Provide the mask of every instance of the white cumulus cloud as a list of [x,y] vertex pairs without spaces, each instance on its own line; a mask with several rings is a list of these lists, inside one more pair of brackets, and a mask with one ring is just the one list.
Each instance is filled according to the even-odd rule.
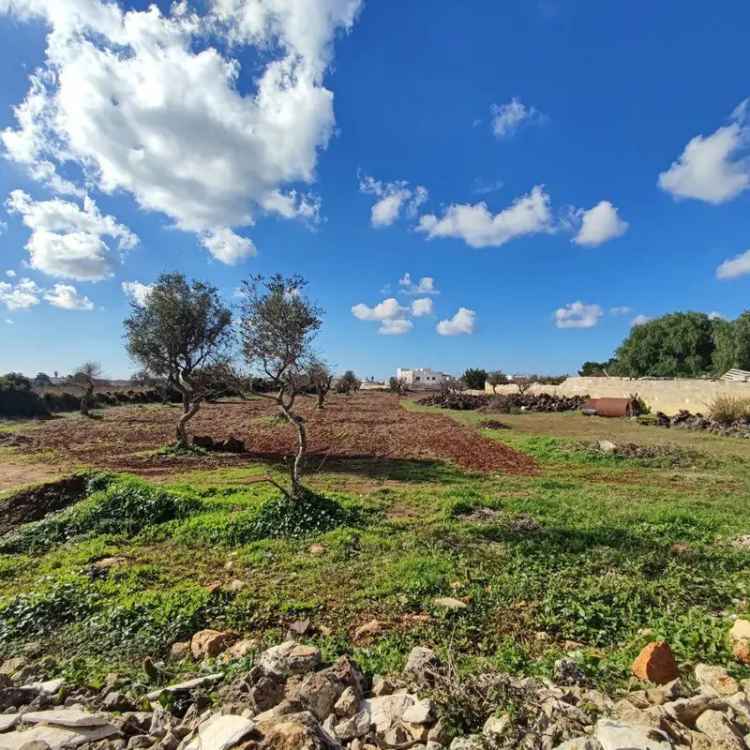
[[[126,192],[133,196],[142,209],[164,213],[178,229],[196,233],[203,245],[221,261],[232,263],[253,253],[252,243],[232,230],[253,225],[258,216],[266,213],[308,221],[316,219],[318,200],[300,191],[314,181],[319,151],[326,147],[334,131],[333,93],[325,86],[324,78],[332,60],[335,34],[351,29],[363,0],[207,0],[203,16],[183,2],[174,3],[170,13],[162,13],[155,3],[143,10],[123,10],[117,3],[100,0],[0,0],[0,10],[22,19],[39,18],[50,28],[45,62],[32,77],[27,97],[15,108],[16,125],[1,134],[8,157],[27,167],[31,175],[58,192],[82,195],[77,184],[84,180],[107,193]],[[238,60],[239,52],[252,61],[244,70]]]
[[750,159],[747,154],[750,143],[750,125],[748,121],[748,111],[750,107],[750,99],[742,102],[732,114],[729,124],[721,127],[708,136],[698,135],[691,139],[678,159],[664,172],[659,175],[658,185],[676,198],[692,198],[718,205],[732,199],[750,187]]
[[153,288],[153,285],[149,285],[136,281],[130,282],[122,282],[121,287],[126,296],[134,303],[140,306],[144,306]]
[[440,321],[436,327],[437,333],[443,336],[451,336],[472,334],[474,332],[476,320],[476,312],[461,306],[454,316],[449,319]]
[[23,278],[16,283],[0,282],[0,304],[3,304],[10,311],[30,308],[40,303],[40,297],[43,291],[35,282],[27,278]]
[[736,256],[721,263],[716,270],[716,277],[721,280],[733,279],[750,273],[750,249]]
[[508,103],[501,105],[491,105],[491,122],[494,135],[500,139],[512,136],[524,123],[539,122],[544,118],[540,112],[532,106],[528,106],[515,97]]
[[434,278],[428,276],[422,277],[415,283],[412,279],[410,273],[406,272],[399,280],[399,284],[402,293],[413,295],[436,295],[441,294],[436,287]]
[[55,284],[52,289],[48,290],[44,295],[44,299],[51,305],[60,309],[71,310],[90,311],[94,309],[94,305],[92,301],[84,295],[80,294],[74,286],[65,284]]
[[421,298],[413,301],[411,305],[411,312],[414,317],[421,317],[431,315],[433,311],[433,301],[429,298]]
[[601,307],[596,304],[586,304],[580,301],[576,301],[556,310],[554,317],[556,326],[561,329],[572,328],[591,328],[597,325],[604,313]]
[[641,314],[634,318],[631,322],[631,326],[634,327],[646,324],[651,320],[651,317]]
[[10,269],[5,271],[5,273],[6,277],[10,278],[14,278],[16,277],[16,273],[14,270]]
[[378,331],[379,335],[402,335],[408,333],[413,327],[413,323],[409,320],[405,318],[397,318],[390,320],[384,320],[381,325]]
[[609,240],[622,236],[630,225],[619,217],[617,208],[609,201],[603,200],[591,209],[578,212],[577,217],[581,222],[579,230],[573,240],[575,244],[586,246],[598,246]]
[[493,215],[488,208],[486,203],[450,205],[441,217],[431,214],[420,216],[418,231],[425,233],[429,239],[440,238],[455,238],[462,239],[472,247],[500,246],[518,237],[533,234],[555,232],[555,225],[550,206],[550,199],[541,186],[535,186],[530,193],[519,198],[510,206]]
[[361,175],[359,186],[361,192],[374,196],[378,199],[371,209],[371,223],[373,227],[378,228],[390,226],[398,220],[404,210],[408,216],[414,217],[419,208],[428,198],[428,190],[422,186],[411,188],[407,181],[400,181],[385,183],[366,175]]
[[373,307],[369,307],[362,303],[356,305],[352,307],[352,312],[357,319],[368,321],[380,321],[398,318],[403,316],[407,309],[401,306],[396,298],[388,298]]
[[[30,255],[30,266],[49,275],[79,280],[96,281],[112,276],[117,263],[117,250],[122,251],[133,248],[138,242],[138,238],[126,227],[120,224],[111,216],[102,214],[93,200],[85,196],[82,206],[58,198],[46,201],[36,201],[23,191],[17,189],[11,193],[6,205],[9,212],[20,215],[24,223],[32,232],[26,248]],[[109,243],[104,241],[103,237],[110,237]]]

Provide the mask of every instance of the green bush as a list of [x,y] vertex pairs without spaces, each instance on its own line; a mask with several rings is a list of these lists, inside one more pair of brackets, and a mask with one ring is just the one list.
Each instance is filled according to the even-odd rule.
[[35,417],[48,416],[49,410],[44,401],[32,390],[31,381],[18,373],[8,373],[0,378],[0,417]]
[[55,544],[86,535],[107,534],[120,534],[131,536],[149,526],[184,517],[202,508],[202,502],[196,498],[175,495],[133,479],[104,480],[100,478],[95,480],[93,487],[102,487],[86,498],[60,513],[26,525],[0,543],[0,553],[11,553],[25,551],[41,551]]

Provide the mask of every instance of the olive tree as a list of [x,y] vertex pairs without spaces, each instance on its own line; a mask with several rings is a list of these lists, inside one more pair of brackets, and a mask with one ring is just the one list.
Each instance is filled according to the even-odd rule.
[[241,294],[243,299],[240,329],[243,356],[251,371],[266,377],[272,386],[272,393],[255,391],[257,395],[274,401],[282,414],[297,431],[297,451],[290,468],[292,489],[291,498],[296,501],[302,500],[306,494],[301,479],[307,447],[307,436],[304,417],[295,411],[295,403],[298,395],[304,390],[306,379],[302,377],[313,360],[312,341],[322,324],[321,310],[304,296],[305,279],[298,275],[287,277],[277,273],[269,278],[254,276],[242,284]]
[[131,314],[125,321],[127,349],[131,357],[139,363],[148,374],[166,379],[182,396],[183,410],[176,427],[177,447],[186,448],[191,445],[187,429],[188,422],[198,413],[203,401],[215,391],[219,382],[229,369],[228,354],[232,340],[231,313],[221,300],[215,287],[195,280],[189,283],[181,273],[162,274],[143,304],[131,303]]
[[336,387],[338,393],[349,395],[354,391],[358,391],[361,386],[361,382],[352,370],[348,370],[338,379]]
[[501,371],[493,371],[487,374],[486,381],[492,388],[494,394],[496,391],[496,387],[500,385],[505,385],[510,382],[507,376]]
[[313,357],[308,363],[305,373],[310,387],[312,388],[317,395],[317,408],[322,410],[325,406],[325,400],[332,387],[334,376],[326,363]]
[[90,411],[94,404],[95,379],[101,376],[101,367],[98,363],[91,361],[87,361],[77,368],[72,378],[73,382],[84,388],[84,392],[80,401],[80,413],[84,416],[90,416]]

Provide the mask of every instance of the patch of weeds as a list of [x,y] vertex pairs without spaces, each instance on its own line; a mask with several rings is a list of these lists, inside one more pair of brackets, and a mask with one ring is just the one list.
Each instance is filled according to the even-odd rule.
[[207,543],[237,546],[265,539],[300,539],[318,535],[343,526],[355,526],[364,522],[363,510],[356,507],[345,507],[335,500],[308,492],[304,500],[294,501],[284,497],[273,498],[262,503],[259,507],[230,514],[220,511],[201,515],[175,527],[172,531],[174,538],[187,543]]
[[185,637],[206,626],[208,618],[211,594],[205,589],[193,585],[165,591],[137,591],[114,605],[103,608],[83,624],[88,646],[103,654],[113,647],[120,653],[140,655],[158,653],[171,643]]
[[46,635],[62,626],[85,619],[99,606],[100,596],[92,587],[80,581],[58,581],[46,590],[19,594],[0,607],[0,644],[5,644],[18,639]]
[[[182,518],[202,508],[201,500],[187,496],[179,496],[132,479],[107,480],[103,489],[95,491],[92,495],[59,513],[22,527],[0,543],[0,553],[35,552],[43,551],[56,544],[87,535],[112,534],[133,535],[150,525],[157,525],[176,518]],[[101,478],[95,482],[105,482]]]

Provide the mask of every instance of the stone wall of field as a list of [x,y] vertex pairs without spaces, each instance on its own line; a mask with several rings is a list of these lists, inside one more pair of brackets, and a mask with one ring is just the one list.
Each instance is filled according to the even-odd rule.
[[[593,398],[614,397],[627,397],[636,394],[648,405],[652,412],[661,411],[669,415],[675,414],[682,409],[706,413],[709,404],[718,396],[730,396],[742,398],[750,398],[750,383],[739,383],[716,380],[675,379],[671,380],[640,380],[611,377],[607,378],[571,377],[558,386],[534,385],[530,391],[534,393],[547,393],[567,396],[588,395]],[[499,394],[515,393],[518,389],[513,385],[496,386],[495,392]],[[493,392],[492,385],[487,384],[484,389],[488,394]]]

